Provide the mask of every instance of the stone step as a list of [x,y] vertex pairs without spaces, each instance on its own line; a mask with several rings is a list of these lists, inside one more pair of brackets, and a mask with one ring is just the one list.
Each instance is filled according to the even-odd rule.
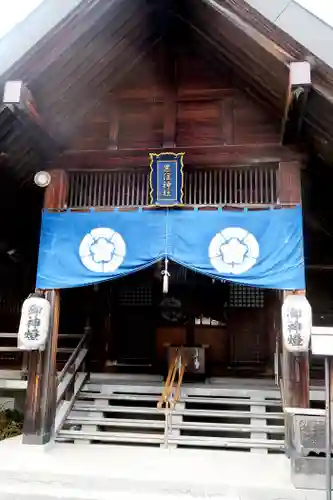
[[[173,415],[196,416],[214,417],[219,418],[228,417],[239,418],[274,419],[283,419],[284,415],[283,412],[260,412],[225,410],[215,410],[191,409],[177,410],[177,405]],[[141,414],[164,414],[163,410],[159,410],[154,407],[117,406],[107,405],[99,405],[89,404],[77,401],[73,408],[74,411],[78,411],[106,413],[121,413],[128,414],[132,413]]]
[[135,380],[131,377],[105,380],[102,376],[98,380],[86,383],[57,437],[57,441],[87,444],[120,444],[131,445],[183,447],[187,448],[232,449],[248,451],[273,452],[281,452],[284,448],[284,415],[282,410],[279,391],[272,385],[264,390],[260,384],[256,385],[241,387],[235,382],[232,386],[224,384],[183,384],[181,394],[181,399],[172,413],[170,421],[171,426],[166,437],[166,428],[165,411],[157,408],[163,387],[162,381],[145,378]]
[[[181,398],[181,403],[206,404],[212,405],[216,404],[230,405],[263,406],[270,406],[281,407],[282,405],[280,400],[276,399],[264,399],[260,400],[247,398],[231,398],[213,397],[209,396],[205,397],[186,396]],[[79,400],[84,400],[88,399],[97,400],[113,400],[136,401],[158,402],[159,398],[154,395],[146,394],[137,394],[123,393],[123,394],[88,392],[90,391],[82,391],[79,396]]]
[[[226,448],[257,449],[268,449],[283,450],[284,444],[284,440],[257,440],[253,443],[250,439],[235,438],[206,437],[200,436],[193,437],[191,436],[178,436],[180,437],[167,439],[170,445],[186,446],[190,447],[194,446],[201,447]],[[62,440],[77,440],[116,443],[129,443],[164,444],[164,434],[123,433],[119,432],[104,432],[98,431],[92,432],[73,430],[60,430],[58,437]]]
[[[224,397],[233,398],[235,397],[239,399],[244,398],[252,398],[258,400],[264,399],[280,401],[281,397],[278,389],[274,387],[263,389],[259,387],[259,389],[235,387],[226,387],[209,384],[183,384],[181,391],[182,397]],[[163,390],[163,383],[159,382],[153,383],[148,381],[143,382],[132,380],[120,380],[103,384],[90,381],[83,387],[83,391],[89,392],[102,393],[138,394],[145,395],[156,395],[160,396]]]
[[[250,433],[252,432],[270,434],[284,434],[284,426],[275,426],[263,425],[259,426],[255,425],[238,424],[218,423],[196,422],[173,422],[172,427],[174,429],[193,431],[236,432],[245,433]],[[73,416],[69,416],[65,423],[69,425],[89,425],[111,427],[133,428],[164,429],[165,425],[164,419],[162,420],[139,420],[134,418],[130,419],[120,418],[101,418]]]

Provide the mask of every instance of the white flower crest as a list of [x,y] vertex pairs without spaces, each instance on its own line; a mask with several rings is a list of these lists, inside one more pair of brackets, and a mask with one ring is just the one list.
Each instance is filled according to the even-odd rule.
[[242,228],[233,227],[231,228],[226,228],[217,233],[211,241],[208,251],[209,258],[213,267],[220,273],[238,275],[246,272],[255,265],[259,256],[259,245],[254,235]]
[[95,228],[85,235],[80,245],[79,254],[82,264],[90,271],[98,273],[108,273],[116,271],[124,260],[126,253],[126,245],[121,235],[110,228]]

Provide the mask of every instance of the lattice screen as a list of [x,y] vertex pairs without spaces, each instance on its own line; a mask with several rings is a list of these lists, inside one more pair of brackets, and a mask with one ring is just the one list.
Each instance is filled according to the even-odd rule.
[[135,306],[140,307],[151,306],[153,301],[152,292],[152,288],[145,286],[138,287],[133,287],[124,289],[120,292],[119,299],[119,305],[124,307],[125,306],[131,307]]
[[[184,205],[195,206],[246,205],[275,204],[277,200],[277,167],[274,163],[263,166],[249,167],[226,167],[206,170],[202,168],[198,168],[193,171],[185,170],[184,175]],[[69,172],[69,189],[67,203],[67,208],[99,207],[148,206],[150,202],[149,195],[149,169],[139,170],[126,170],[107,172],[98,171],[80,172]]]
[[229,307],[236,308],[264,308],[264,290],[262,289],[244,286],[236,284],[230,284],[229,293]]

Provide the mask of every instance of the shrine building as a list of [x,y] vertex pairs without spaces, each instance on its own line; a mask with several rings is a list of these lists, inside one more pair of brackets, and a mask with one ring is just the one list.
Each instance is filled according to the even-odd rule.
[[[324,408],[319,395],[314,401],[309,387],[322,388],[324,373],[322,363],[303,348],[297,325],[289,330],[290,353],[283,340],[281,308],[288,295],[311,304],[313,325],[333,325],[331,164],[333,156],[333,64],[289,29],[281,28],[264,9],[242,0],[68,0],[61,5],[53,0],[45,0],[33,13],[0,41],[0,177],[2,225],[0,247],[0,387],[26,391],[22,443],[44,444],[52,440],[76,444],[83,441],[88,443],[223,449],[280,453],[286,452],[286,409]],[[40,329],[44,299],[48,300],[48,327],[42,342]],[[19,332],[22,304],[30,295],[26,330]],[[171,431],[166,422],[174,411]]]

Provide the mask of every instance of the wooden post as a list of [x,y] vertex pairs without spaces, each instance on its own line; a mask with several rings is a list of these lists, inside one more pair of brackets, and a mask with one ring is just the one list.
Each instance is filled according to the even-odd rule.
[[266,375],[274,376],[274,367],[276,347],[277,339],[281,323],[280,319],[281,315],[280,308],[280,302],[279,298],[278,291],[274,290],[265,290],[265,319],[267,346],[266,354],[267,360],[267,365],[265,371]]
[[[309,352],[296,355],[287,351],[283,345],[282,350],[282,379],[285,405],[291,407],[300,407],[304,408],[309,407]],[[281,204],[301,204],[301,166],[300,162],[294,161],[292,162],[281,162],[279,165],[279,188],[278,197]],[[284,298],[291,293],[296,293],[305,294],[305,289],[297,292],[284,292],[280,306],[281,308]]]
[[[33,351],[29,354],[28,367],[28,381],[24,420],[23,431],[23,443],[30,444],[44,444],[50,441],[53,432],[56,408],[57,388],[57,375],[56,362],[60,309],[60,290],[48,290],[45,295],[51,305],[51,316],[49,338],[44,351]],[[66,174],[62,171],[56,170],[51,172],[51,182],[45,193],[44,204],[44,208],[54,209],[55,208],[64,208],[66,197]]]

